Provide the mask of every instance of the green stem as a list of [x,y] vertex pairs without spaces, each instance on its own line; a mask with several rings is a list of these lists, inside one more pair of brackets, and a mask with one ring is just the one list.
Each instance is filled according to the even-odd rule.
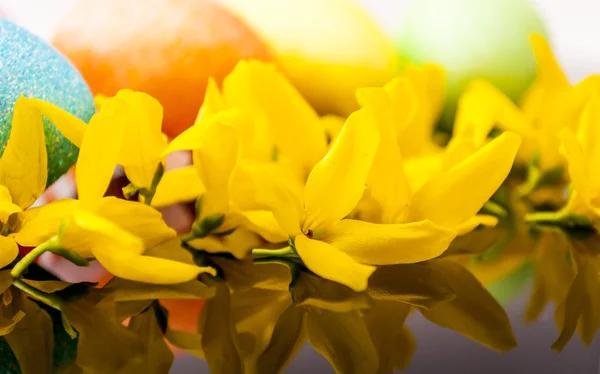
[[535,212],[533,213],[526,214],[525,219],[526,223],[557,223],[561,221],[563,215],[562,215],[557,212]]
[[197,238],[196,237],[193,233],[190,232],[190,233],[183,235],[180,239],[182,243],[186,244],[191,241]]
[[12,278],[18,278],[36,259],[44,253],[52,250],[58,247],[58,241],[57,237],[52,237],[52,238],[36,247],[19,261],[14,267],[11,272]]
[[152,200],[156,192],[157,187],[163,176],[165,171],[164,166],[161,161],[157,167],[152,180],[150,188],[143,196],[144,196],[144,204],[149,205],[151,205]]
[[34,298],[39,300],[52,307],[60,311],[61,311],[61,300],[55,296],[44,292],[33,287],[22,281],[18,279],[13,279],[13,285],[26,293]]
[[76,253],[72,251],[64,249],[65,248],[54,248],[49,250],[51,251],[51,252],[61,257],[78,266],[89,266],[89,261]]
[[566,227],[591,227],[592,224],[588,218],[583,215],[569,213],[564,210],[556,212],[540,212],[530,213],[525,216],[525,221],[528,223],[533,223],[551,225],[558,225]]
[[268,249],[253,249],[252,252],[253,255],[261,256],[280,257],[281,257],[289,255],[294,255],[296,254],[294,250],[290,247],[280,249],[276,250]]
[[508,213],[505,208],[498,204],[490,200],[484,204],[483,211],[496,216],[499,217],[507,217]]
[[527,177],[526,181],[517,188],[518,193],[520,197],[524,197],[528,195],[535,190],[542,177],[540,170],[535,166],[531,165],[528,169]]

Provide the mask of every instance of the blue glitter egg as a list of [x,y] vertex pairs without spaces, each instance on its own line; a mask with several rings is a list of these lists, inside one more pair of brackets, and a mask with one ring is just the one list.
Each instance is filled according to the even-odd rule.
[[[14,104],[20,95],[38,98],[54,104],[78,117],[87,123],[95,111],[93,96],[83,78],[73,65],[54,48],[33,34],[5,19],[0,19],[0,155],[4,152],[10,133]],[[79,149],[65,138],[52,123],[44,118],[44,129],[48,154],[48,186],[67,172],[77,159]]]

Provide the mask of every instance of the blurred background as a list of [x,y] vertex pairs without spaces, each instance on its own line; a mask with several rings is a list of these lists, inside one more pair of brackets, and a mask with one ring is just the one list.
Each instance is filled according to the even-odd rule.
[[[451,47],[470,44],[473,49],[470,53],[483,61],[506,59],[502,62],[516,66],[513,70],[530,74],[532,58],[520,56],[521,51],[509,47],[524,23],[531,25],[537,22],[527,13],[520,18],[515,16],[510,4],[521,0],[502,0],[504,8],[497,10],[485,7],[493,3],[500,4],[500,0],[437,0],[432,2],[440,7],[437,14],[431,11],[431,0],[345,0],[355,2],[394,45],[405,58],[420,60],[437,59],[451,67],[450,73],[457,75],[456,84],[460,86],[461,76],[477,69],[477,65],[465,66],[461,59],[468,51],[457,51]],[[451,331],[432,326],[418,315],[410,319],[409,324],[418,341],[418,348],[408,373],[531,373],[599,373],[600,341],[586,348],[575,338],[559,356],[550,350],[550,345],[557,335],[551,311],[547,311],[537,324],[531,325],[522,324],[522,315],[527,296],[526,288],[508,306],[508,312],[514,324],[519,347],[511,352],[501,355],[480,346]],[[530,4],[540,16],[558,59],[573,84],[591,73],[600,73],[600,0],[529,0]],[[86,0],[0,0],[0,10],[10,19],[50,42],[55,38],[59,29],[63,28],[62,39],[68,39],[69,33],[64,18],[77,3]],[[289,368],[288,373],[324,373],[333,372],[325,360],[309,347],[305,347]],[[178,355],[171,373],[208,373],[205,363],[190,356]],[[347,103],[329,102],[307,87],[304,92],[321,112],[334,112],[344,115]],[[494,22],[502,23],[503,30],[510,30],[495,43],[514,55],[507,56],[503,50],[496,51],[499,57],[485,43]],[[311,17],[321,20],[325,17],[335,18],[335,11],[324,15],[318,11],[311,12],[308,8],[306,31],[339,27],[342,23],[320,24],[310,22]],[[317,55],[325,50],[334,55],[361,59],[354,50],[335,50],[333,46],[319,45],[311,52]],[[463,25],[462,29],[448,29],[446,20],[463,19],[474,21]],[[510,79],[505,76],[499,62],[497,75],[489,78],[500,86]],[[230,4],[257,4],[263,1],[245,0],[220,0]],[[285,8],[303,0],[279,0],[279,7]],[[366,61],[382,51],[366,49]],[[119,36],[97,33],[98,44],[102,45],[102,39]],[[514,85],[508,84],[504,88],[510,95]],[[93,8],[90,12],[88,23],[96,17]],[[431,49],[419,48],[430,41]],[[66,191],[70,188],[68,184],[58,185]],[[122,0],[123,3],[135,3],[129,0]],[[419,26],[428,29],[425,34]],[[307,74],[306,69],[297,74]],[[367,85],[372,83],[365,77]]]
[[[600,44],[595,42],[600,36],[600,24],[597,20],[600,13],[600,2],[593,0],[571,0],[567,2],[560,0],[530,0],[529,2],[539,11],[546,23],[557,55],[571,79],[577,80],[589,73],[600,71]],[[75,4],[81,0],[0,0],[0,7],[13,20],[49,41],[56,29],[62,16]],[[385,33],[393,37],[397,34],[401,27],[402,14],[410,4],[420,0],[349,0],[357,3],[365,9],[377,22]],[[456,12],[461,12],[460,7]]]

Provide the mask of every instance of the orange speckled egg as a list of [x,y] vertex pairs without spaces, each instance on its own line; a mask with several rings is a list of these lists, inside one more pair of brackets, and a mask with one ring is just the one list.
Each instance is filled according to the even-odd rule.
[[203,98],[208,78],[213,75],[219,82],[233,69],[239,60],[250,58],[271,60],[270,50],[245,23],[219,5],[207,0],[81,0],[69,11],[61,22],[53,41],[55,47],[65,54],[81,72],[94,94],[114,95],[119,89],[126,88],[146,92],[159,100],[164,108],[163,131],[172,138],[192,125]]

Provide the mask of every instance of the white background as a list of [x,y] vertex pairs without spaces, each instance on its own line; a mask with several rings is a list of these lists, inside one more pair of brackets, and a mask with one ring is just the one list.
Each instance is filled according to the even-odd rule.
[[[580,80],[585,74],[600,73],[600,0],[529,0],[546,20],[557,55],[572,80]],[[50,38],[62,15],[71,6],[79,0],[0,0],[0,6],[13,20],[46,39]],[[381,25],[385,32],[393,35],[398,28],[403,10],[410,2],[420,0],[354,0],[365,7]]]

